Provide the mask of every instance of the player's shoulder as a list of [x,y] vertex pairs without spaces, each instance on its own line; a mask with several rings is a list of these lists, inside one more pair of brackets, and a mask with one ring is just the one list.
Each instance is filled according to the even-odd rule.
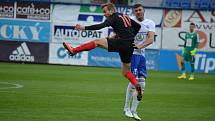
[[120,15],[120,13],[116,12],[114,13],[108,17],[106,18],[113,19],[114,19]]
[[199,36],[198,32],[195,31],[195,35],[198,39],[199,37]]
[[121,18],[122,16],[126,16],[130,18],[128,15],[122,13],[116,12],[115,12],[113,16],[113,18]]
[[133,16],[129,17],[133,20],[137,20],[135,16]]
[[186,32],[185,36],[190,36],[194,34],[190,32]]
[[140,24],[141,23],[137,20],[136,16],[130,16],[130,20],[131,19],[136,22]]
[[198,35],[198,32],[196,31],[193,33],[196,35]]
[[115,12],[114,14],[115,16],[124,15],[123,13]]
[[190,32],[186,32],[185,35],[190,35]]
[[116,12],[114,13],[113,14],[106,18],[106,22],[107,21],[111,23],[115,22],[116,20],[117,18],[118,20],[118,15],[119,17],[120,13]]

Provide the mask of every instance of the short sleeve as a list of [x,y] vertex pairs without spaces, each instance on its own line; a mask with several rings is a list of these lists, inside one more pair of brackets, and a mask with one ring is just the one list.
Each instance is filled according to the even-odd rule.
[[155,23],[152,21],[150,21],[148,25],[149,25],[149,31],[154,32],[155,32]]

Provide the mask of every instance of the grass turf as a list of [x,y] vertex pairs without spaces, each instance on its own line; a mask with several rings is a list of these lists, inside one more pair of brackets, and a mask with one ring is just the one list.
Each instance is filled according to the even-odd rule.
[[[88,67],[50,65],[28,64],[4,63],[0,62],[0,121],[131,121],[134,119],[129,119],[123,116],[123,111],[125,92],[128,82],[121,74],[120,69]],[[176,78],[179,73],[173,72],[167,72],[149,71],[146,86],[144,99],[140,104],[138,111],[144,121],[211,121],[215,120],[215,74],[196,74],[196,80],[192,81],[184,80],[179,80]],[[11,84],[19,84],[24,86],[21,88],[7,88],[16,86]]]

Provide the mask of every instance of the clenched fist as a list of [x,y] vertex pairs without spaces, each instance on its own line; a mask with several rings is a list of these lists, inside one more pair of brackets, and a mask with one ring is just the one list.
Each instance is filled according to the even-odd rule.
[[79,25],[81,24],[76,24],[75,29],[80,30],[84,30],[85,28],[86,27]]

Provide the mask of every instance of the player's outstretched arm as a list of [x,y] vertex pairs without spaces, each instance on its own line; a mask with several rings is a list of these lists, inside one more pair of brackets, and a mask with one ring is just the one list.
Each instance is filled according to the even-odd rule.
[[97,24],[89,26],[83,26],[79,24],[76,24],[75,28],[78,30],[97,30],[110,26],[109,22],[107,21],[104,22],[100,24]]
[[75,29],[78,30],[85,30],[85,26],[79,25],[81,24],[76,24]]

